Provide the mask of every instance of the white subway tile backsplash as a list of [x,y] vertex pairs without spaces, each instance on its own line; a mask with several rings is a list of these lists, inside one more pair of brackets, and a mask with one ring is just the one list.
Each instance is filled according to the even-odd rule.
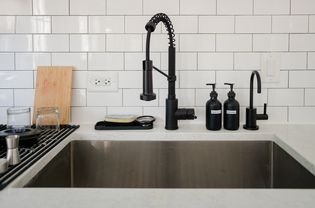
[[106,36],[106,44],[107,42],[106,49],[108,51],[124,51],[128,52],[133,51],[142,51],[142,39],[141,35],[136,34],[138,35],[120,34],[110,34]]
[[[143,72],[141,71],[120,71],[119,74],[119,88],[142,88],[142,76]],[[154,80],[154,86],[155,84],[155,78]],[[153,87],[156,88],[156,86]]]
[[261,54],[259,53],[235,53],[234,58],[234,65],[236,70],[259,70],[261,66],[261,61],[260,63],[261,58]]
[[216,81],[215,78],[215,72],[213,71],[181,71],[180,73],[180,77],[179,81],[180,85],[180,88],[207,88],[209,87],[205,85],[208,83],[213,83]]
[[268,104],[272,106],[303,106],[304,100],[304,90],[302,89],[269,89],[268,92]]
[[122,53],[89,53],[88,58],[89,62],[88,65],[88,69],[91,70],[123,70],[124,68],[124,58]]
[[33,0],[33,14],[36,15],[69,15],[69,0],[52,0],[54,1],[48,0]]
[[152,0],[143,0],[143,13],[149,15],[153,15],[157,13],[161,13],[162,12],[169,15],[177,14],[178,16],[179,12],[179,1],[181,0],[171,0],[173,1],[165,0],[158,0],[160,1]]
[[33,106],[34,104],[35,89],[14,89],[14,102],[15,106]]
[[12,53],[0,53],[0,70],[14,70],[15,65],[14,64],[14,54]]
[[215,37],[214,35],[202,34],[181,34],[179,38],[179,43],[180,51],[214,51],[215,49]]
[[[165,107],[143,107],[143,114],[146,115],[151,115],[155,117],[156,118],[156,122],[161,122],[165,123]],[[0,114],[1,112],[1,107],[0,109]]]
[[271,31],[271,17],[269,16],[237,16],[235,19],[235,32],[238,33],[270,33]]
[[309,16],[309,32],[314,33],[315,31],[315,16]]
[[237,15],[252,14],[253,6],[253,0],[217,0],[217,14],[220,15],[229,15],[233,14]]
[[[195,90],[193,89],[178,89],[176,92],[177,99],[179,100],[178,103],[179,107],[190,107],[195,106]],[[168,90],[166,89],[160,89],[159,92],[159,106],[165,106],[165,101],[168,95]]]
[[252,36],[248,34],[217,34],[216,37],[216,51],[251,51],[252,49]]
[[124,31],[124,17],[122,16],[90,16],[89,19],[89,33],[123,33]]
[[286,70],[291,70],[306,69],[306,66],[307,54],[302,52],[289,52],[285,53],[281,53],[281,63],[280,68]]
[[[142,61],[145,60],[145,53],[125,53],[125,57],[124,55],[125,61],[124,59],[125,66],[125,70],[143,70]],[[157,67],[158,68],[162,68],[164,67],[160,67],[160,54],[158,53],[152,53],[150,54],[150,58],[153,62],[153,65]]]
[[87,0],[89,1],[83,0],[70,0],[70,15],[105,15],[106,11],[106,0]]
[[315,69],[315,52],[309,52],[308,55],[308,69]]
[[233,68],[233,53],[198,53],[198,69],[201,70],[232,70]]
[[291,0],[291,13],[294,14],[315,14],[315,1],[311,0]]
[[195,1],[187,0],[180,0],[180,14],[183,15],[209,15],[216,14],[216,0],[193,0]]
[[72,88],[87,88],[87,71],[73,71],[72,76],[73,74]]
[[87,70],[87,54],[85,53],[53,53],[52,56],[52,65],[63,66],[73,66],[75,70]]
[[275,33],[307,33],[308,31],[308,17],[306,16],[273,16],[272,19],[272,32]]
[[32,0],[2,0],[0,3],[0,15],[31,15],[32,13]]
[[13,16],[0,16],[0,33],[14,33],[15,31],[15,17]]
[[217,71],[216,74],[216,79],[217,87],[220,88],[227,88],[229,87],[223,84],[225,83],[232,83],[236,84],[233,86],[236,88],[249,88],[249,83],[250,79],[251,71]]
[[291,34],[290,37],[290,51],[315,51],[315,34]]
[[[125,32],[128,33],[147,33],[146,29],[145,31],[145,26],[151,18],[151,16],[126,16],[125,19]],[[157,25],[156,30],[155,29],[154,33],[159,33],[161,32],[161,28],[162,24],[158,24],[160,25]],[[164,27],[163,25],[163,28],[165,31]]]
[[105,51],[105,43],[106,43],[105,39],[105,35],[97,35],[86,34],[82,35],[70,35],[70,51],[76,52],[85,51],[98,52]]
[[[288,108],[286,107],[273,107],[267,106],[267,113],[269,117],[268,116],[268,120],[260,120],[259,123],[275,123],[280,124],[287,123],[288,121]],[[258,109],[258,113],[263,112],[263,107],[259,107]]]
[[34,51],[43,52],[64,52],[69,51],[69,36],[67,35],[35,35],[33,36],[34,44]]
[[105,107],[72,107],[71,110],[71,119],[73,123],[93,123],[93,124],[97,122],[98,121],[103,121],[107,113],[107,108]]
[[289,14],[290,12],[290,0],[254,0],[254,14]]
[[289,122],[296,123],[314,123],[315,121],[315,107],[289,107]]
[[54,16],[52,19],[52,33],[87,33],[87,17],[85,16]]
[[0,89],[0,106],[12,106],[14,105],[13,100],[14,100],[13,97],[13,90],[11,89]]
[[16,32],[19,33],[51,33],[51,17],[49,16],[19,16],[17,17],[16,18]]
[[122,106],[122,90],[120,90],[116,92],[87,92],[87,105],[90,106]]
[[315,71],[292,71],[290,72],[289,81],[289,87],[292,88],[314,88],[315,86]]
[[7,108],[9,107],[0,107],[0,123],[4,124],[7,123]]
[[[176,70],[196,70],[197,68],[197,53],[181,52],[183,53],[176,53]],[[161,56],[161,69],[167,70],[168,68],[168,53],[162,53]]]
[[[166,34],[152,34],[151,36],[150,47],[150,51],[155,52],[164,52],[168,51],[168,45],[167,43],[169,42],[168,37]],[[143,35],[143,40],[142,38],[143,44],[142,43],[143,48],[143,51],[147,50],[146,49],[146,35]]]
[[154,92],[156,95],[156,99],[151,101],[146,101],[140,100],[140,94],[142,93],[142,89],[123,89],[123,106],[128,106],[126,107],[134,106],[132,107],[147,106],[158,106],[159,96],[158,90],[156,89],[155,88]]
[[[198,31],[198,17],[196,16],[171,16],[170,18],[172,22],[174,27],[175,33],[197,33]],[[167,33],[166,32],[166,31],[163,27],[163,32]]]
[[33,72],[31,71],[0,71],[0,88],[33,88]]
[[86,89],[72,89],[72,95],[71,102],[71,106],[75,106],[78,107],[82,106],[86,106],[87,102]]
[[308,106],[315,106],[315,89],[305,89],[305,105]]
[[142,115],[142,107],[108,107],[107,109],[107,113],[110,114],[115,114],[117,115],[126,114],[124,115],[128,114],[130,115],[131,114],[139,116]]
[[36,70],[38,66],[50,66],[51,64],[51,55],[48,53],[17,53],[15,56],[15,62],[16,60],[15,66],[16,64],[16,70]]
[[280,80],[281,81],[277,82],[264,83],[264,82],[263,80],[262,87],[263,88],[288,88],[289,84],[288,86],[289,79],[289,75],[288,71],[280,71]]
[[199,32],[202,33],[234,33],[234,17],[232,16],[200,16],[199,19]]
[[30,35],[0,35],[0,52],[23,52],[32,51],[32,36]]
[[253,50],[256,51],[288,51],[288,35],[286,34],[254,34],[253,37]]
[[[141,15],[142,13],[142,0],[133,0],[132,3],[128,0],[107,0],[107,14],[110,15]],[[152,15],[154,14],[149,14]]]

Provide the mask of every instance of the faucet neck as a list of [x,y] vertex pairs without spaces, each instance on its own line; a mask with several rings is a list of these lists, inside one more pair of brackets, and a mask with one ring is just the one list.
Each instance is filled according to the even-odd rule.
[[250,109],[253,109],[253,88],[254,78],[256,74],[257,82],[257,93],[260,94],[261,92],[261,79],[259,73],[257,71],[253,71],[251,75],[250,82]]

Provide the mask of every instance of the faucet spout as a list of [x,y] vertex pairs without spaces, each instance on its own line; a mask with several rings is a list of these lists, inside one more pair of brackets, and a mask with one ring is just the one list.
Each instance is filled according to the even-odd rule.
[[259,73],[257,71],[253,71],[250,78],[250,109],[253,109],[253,88],[255,75],[256,75],[257,81],[257,93],[260,94],[261,92],[261,79]]

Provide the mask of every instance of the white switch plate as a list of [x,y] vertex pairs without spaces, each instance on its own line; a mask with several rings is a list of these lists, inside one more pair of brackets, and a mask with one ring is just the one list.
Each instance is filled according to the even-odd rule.
[[262,78],[263,82],[272,83],[276,83],[280,82],[280,71],[281,55],[279,54],[272,53],[268,53],[266,54],[262,54],[261,57],[261,68]]
[[87,90],[90,91],[117,91],[118,89],[118,72],[106,71],[90,71],[88,72],[87,81]]

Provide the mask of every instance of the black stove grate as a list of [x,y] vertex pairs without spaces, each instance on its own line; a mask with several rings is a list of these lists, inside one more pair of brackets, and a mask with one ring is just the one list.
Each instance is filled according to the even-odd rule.
[[[14,166],[9,166],[8,170],[0,175],[0,191],[4,188],[11,182],[20,175],[27,169],[31,166],[58,144],[77,129],[80,127],[77,125],[61,125],[60,131],[48,130],[43,131],[40,135],[37,142],[36,142],[29,148],[20,148],[19,153],[20,151],[21,162]],[[0,148],[0,158],[4,158],[6,155],[6,148]],[[0,125],[0,130],[2,126],[5,130],[5,126]]]

